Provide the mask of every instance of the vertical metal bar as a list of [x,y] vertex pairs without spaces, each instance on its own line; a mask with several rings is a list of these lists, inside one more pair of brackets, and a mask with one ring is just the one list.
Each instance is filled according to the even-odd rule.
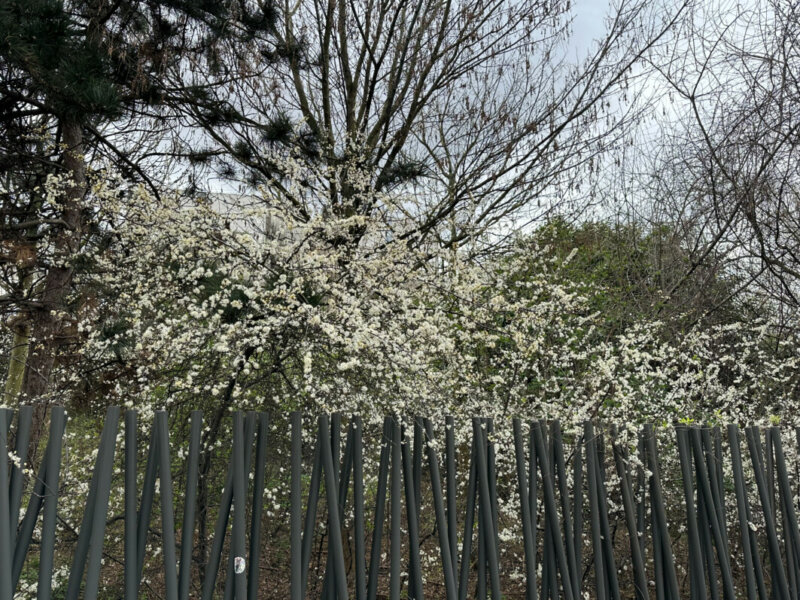
[[247,600],[257,600],[258,592],[261,540],[261,520],[263,512],[263,499],[265,483],[269,418],[266,413],[258,413],[258,432],[253,492],[250,534],[250,550],[248,560],[249,564]]
[[[759,455],[765,467],[765,473],[767,485],[769,492],[770,507],[774,512],[775,508],[775,499],[776,491],[774,482],[773,450],[771,444],[767,444],[766,449],[766,455],[762,454],[763,450],[763,447],[759,441],[757,449]],[[765,442],[769,442],[769,429],[765,429],[764,434]],[[759,434],[759,439],[760,440],[760,432]]]
[[340,520],[344,520],[346,512],[346,504],[350,486],[350,482],[353,466],[353,457],[354,429],[352,419],[347,428],[347,433],[346,437],[345,448],[337,481],[339,488],[339,508]]
[[[730,564],[730,551],[726,519],[724,507],[725,503],[724,489],[722,484],[721,451],[718,426],[713,429],[706,427],[700,429],[701,447],[704,451],[706,468],[708,474],[711,499],[711,507],[714,511],[719,528],[720,537],[723,547],[717,549],[720,561],[724,560],[732,578],[732,568]],[[725,590],[725,584],[723,580],[723,588],[726,598],[730,598]]]
[[[499,553],[499,539],[497,535],[497,514],[496,491],[496,477],[494,444],[491,440],[493,432],[493,419],[485,417],[481,419],[483,426],[482,434],[487,467],[487,481],[489,489],[489,494],[488,494],[492,518],[491,525],[484,529],[484,539],[485,573],[488,572],[491,578],[491,570],[489,565],[488,554],[490,546],[486,539],[489,536],[493,537],[495,552]],[[499,554],[498,555],[498,570],[499,568]]]
[[620,599],[620,593],[616,566],[613,549],[613,533],[609,526],[607,493],[605,487],[606,472],[605,461],[605,447],[603,433],[598,433],[596,437],[596,445],[597,453],[591,458],[595,463],[597,482],[598,502],[601,530],[601,537],[604,550],[604,562],[607,574],[606,579],[610,598]]
[[[557,545],[560,541],[560,537],[557,537],[558,528],[555,536],[551,524],[551,516],[546,502],[544,508],[544,515],[542,567],[542,587],[545,600],[557,600],[558,596],[557,584],[558,570],[553,554]],[[543,423],[540,427],[537,423],[536,431],[541,433],[548,460],[548,472],[552,482],[555,478],[555,462],[553,448],[552,437],[547,435],[547,430]]]
[[[638,433],[637,447],[640,464],[637,471],[637,475],[640,494],[640,498],[637,508],[638,528],[640,533],[643,556],[646,550],[647,508],[647,497],[650,486],[648,477],[644,476],[650,461],[646,441],[648,427],[644,426]],[[651,537],[653,552],[654,584],[657,600],[664,600],[666,595],[666,587],[661,550],[662,545],[658,529],[658,523],[651,501],[650,520]]]
[[785,565],[790,597],[797,598],[797,585],[794,558],[792,554],[792,547],[793,539],[789,529],[786,509],[780,489],[780,471],[777,475],[777,482],[773,475],[777,465],[776,446],[774,441],[776,430],[773,426],[765,429],[765,441],[768,449],[771,493],[774,499],[777,492],[777,501],[772,505],[777,525],[779,509],[782,528],[782,536],[785,554]]
[[428,442],[425,446],[427,450],[428,462],[437,528],[445,583],[445,593],[447,600],[456,600],[457,596],[455,577],[455,568],[452,561],[452,550],[450,546],[451,535],[445,512],[439,467],[434,447],[430,442],[433,440],[433,431],[431,422],[426,418],[423,423]]
[[301,515],[302,505],[302,414],[296,411],[290,414],[291,430],[291,449],[290,453],[291,467],[290,510],[290,600],[302,600],[302,544]]
[[550,525],[549,515],[545,504],[544,511],[542,545],[543,545],[542,556],[541,582],[542,590],[542,596],[544,600],[553,600],[552,591],[551,578],[558,576],[552,572],[556,567],[552,557],[554,543]]
[[354,432],[353,443],[353,485],[355,552],[355,594],[356,600],[365,600],[367,594],[365,566],[365,529],[364,506],[363,457],[362,423],[361,416],[354,416],[353,421]]
[[184,500],[183,523],[181,538],[181,553],[179,577],[179,600],[189,600],[189,589],[192,567],[192,554],[194,534],[196,503],[199,465],[202,421],[202,411],[194,410],[191,414],[190,441],[187,465],[186,492]]
[[[422,585],[422,578],[419,548],[419,522],[415,494],[419,481],[414,479],[414,467],[409,447],[410,445],[404,434],[401,439],[401,454],[406,506],[410,566],[409,591],[409,597],[418,600],[423,600],[424,596]],[[414,448],[419,450],[421,459],[422,445],[421,426],[419,438],[420,445]],[[416,440],[416,427],[415,429],[415,442]]]
[[493,433],[494,433],[494,422],[492,418],[485,418],[486,427],[484,435],[487,447],[487,466],[489,489],[491,503],[493,522],[493,527],[492,531],[495,541],[494,543],[497,550],[499,561],[499,553],[500,543],[499,539],[498,516],[497,481],[496,452]]
[[486,419],[486,424],[485,437],[487,445],[487,463],[489,490],[493,519],[491,533],[493,537],[493,545],[498,564],[497,576],[498,580],[498,589],[500,585],[499,573],[500,549],[499,524],[499,517],[497,483],[496,451],[494,439],[494,421],[491,417]]
[[800,540],[798,536],[798,521],[794,507],[794,503],[781,441],[779,427],[771,428],[775,462],[777,473],[780,496],[783,500],[782,510],[786,524],[783,536],[787,538],[787,560],[789,572],[794,575],[794,584],[793,597],[797,597],[797,576],[795,559],[800,552]]
[[[350,472],[352,468],[353,434],[352,426],[348,426],[344,454],[341,464],[341,470],[337,475],[339,520],[343,521],[345,517],[345,509],[349,487]],[[322,597],[334,600],[336,595],[335,587],[330,584],[333,576],[333,554],[329,551],[327,559],[326,571],[323,583]],[[335,413],[332,425],[336,433],[332,434],[332,450],[334,454],[334,467],[339,468],[338,449],[340,448],[339,429],[341,421]]]
[[125,545],[125,564],[124,569],[125,591],[125,600],[136,600],[138,595],[139,579],[137,540],[137,433],[137,411],[128,409],[125,414],[125,521],[124,525]]
[[448,415],[445,420],[445,437],[446,489],[447,519],[451,557],[454,575],[458,570],[457,518],[456,509],[456,471],[455,448],[455,425],[453,417]]
[[[477,470],[477,453],[476,456],[476,473],[479,477],[475,480],[478,485],[476,498],[477,502],[477,522],[478,526],[477,547],[477,581],[476,596],[477,600],[487,600],[487,585],[486,574],[487,566],[486,543],[486,532],[488,525],[486,522],[482,508],[482,504],[484,497],[481,493],[480,486],[480,471]],[[477,435],[473,433],[473,442],[476,444],[477,452],[484,456],[486,453],[485,443],[479,444]],[[480,419],[481,425],[484,421]]]
[[[560,596],[558,585],[558,570],[557,568],[555,552],[551,551],[548,556],[550,577],[548,583],[549,597],[553,600],[558,600]],[[551,547],[555,547],[556,543],[556,536],[559,536],[559,532],[551,527],[549,527],[550,536],[549,538]]]
[[[413,420],[413,451],[411,479],[413,493],[411,499],[414,505],[415,513],[418,517],[421,506],[421,484],[423,431],[421,417],[415,416]],[[409,567],[409,598],[414,598],[422,594],[422,590],[416,588],[419,581],[421,586],[421,574],[416,571],[413,557],[416,553],[416,562],[419,563],[419,547],[412,548],[409,541],[410,562]],[[401,431],[403,440],[402,449],[409,443],[406,439],[405,431]],[[405,459],[403,456],[403,462],[405,467]],[[410,514],[407,507],[407,515]]]
[[328,506],[329,537],[334,560],[335,588],[340,600],[347,600],[348,594],[346,575],[344,560],[338,502],[338,488],[331,446],[326,442],[330,431],[328,417],[323,415],[319,419],[319,441],[322,457]]
[[561,426],[558,420],[554,420],[551,425],[551,438],[553,442],[554,454],[559,493],[561,500],[564,538],[567,552],[567,559],[574,592],[578,588],[579,575],[574,541],[572,524],[570,516],[569,496]]
[[150,443],[149,447],[139,511],[137,519],[137,558],[136,562],[137,572],[137,595],[143,572],[145,551],[155,493],[155,485],[158,467],[157,452],[158,443],[156,428],[154,422],[151,427]]
[[66,420],[64,407],[53,407],[51,411],[51,417],[49,437],[45,455],[46,465],[46,496],[44,500],[44,510],[39,558],[39,567],[37,591],[37,600],[50,600],[54,558],[55,538],[62,444]]
[[[352,467],[352,456],[353,434],[352,428],[348,426],[343,460],[341,462],[341,470],[337,472],[338,500],[338,510],[340,522],[345,519],[345,509],[349,487],[350,472]],[[331,541],[329,537],[329,550],[323,586],[322,597],[335,600],[336,594],[335,586],[330,585],[333,574],[333,554],[330,550]],[[341,418],[339,413],[334,413],[332,421],[333,432],[331,436],[332,451],[334,458],[334,468],[339,470],[340,464],[339,455]]]
[[662,570],[665,583],[665,591],[669,591],[668,596],[672,600],[680,600],[679,592],[673,554],[668,532],[663,496],[660,478],[660,471],[656,446],[655,433],[652,424],[646,424],[645,429],[645,442],[648,452],[648,462],[651,473],[650,482],[650,493],[652,510],[658,525],[658,533],[660,538]]
[[694,502],[694,478],[692,474],[688,429],[684,425],[676,427],[676,433],[683,484],[687,520],[690,584],[691,596],[693,600],[705,597],[704,566],[703,566],[697,518],[697,513]]
[[389,600],[400,600],[401,583],[400,574],[401,530],[401,503],[400,444],[400,424],[396,417],[392,424],[391,467],[391,521],[390,544],[390,591]]
[[[244,560],[245,548],[246,486],[244,425],[242,411],[236,411],[233,418],[233,523],[232,528],[231,551],[233,557]],[[236,600],[245,600],[246,594],[246,579],[244,570],[238,573],[234,570],[234,591]]]
[[[538,543],[538,461],[535,440],[534,424],[529,422],[529,497],[531,520],[532,536],[532,540],[534,551],[533,557],[534,561],[534,568],[536,570]],[[543,589],[542,596],[546,597],[547,591]]]
[[711,487],[711,491],[717,515],[717,520],[720,526],[725,555],[730,557],[729,543],[726,524],[725,503],[723,480],[721,445],[719,426],[712,429],[706,428],[701,429],[702,442],[706,449],[707,465]]
[[701,539],[701,545],[705,562],[708,585],[708,590],[711,600],[720,600],[719,585],[717,579],[717,570],[714,555],[714,547],[711,534],[712,522],[709,510],[714,510],[706,493],[701,479],[708,473],[701,470],[701,466],[698,462],[706,464],[701,450],[699,456],[694,448],[694,438],[698,427],[694,426],[690,430],[689,434],[692,444],[692,451],[694,455],[694,460],[698,483],[697,497],[698,517]]
[[[330,428],[330,442],[335,473],[334,477],[338,482],[340,461],[340,439],[341,417],[341,413],[334,413],[331,415]],[[336,592],[335,585],[331,587],[331,578],[335,577],[334,572],[332,540],[329,536],[328,541],[328,549],[321,598],[324,600],[335,600]],[[341,493],[341,485],[338,488]],[[330,513],[331,508],[330,505],[328,508]]]
[[480,495],[480,490],[477,493],[477,527],[477,580],[475,596],[479,600],[486,600],[488,592],[487,587],[486,573],[487,567],[486,542],[486,530],[488,526],[482,511],[481,503],[484,499]]
[[392,433],[392,426],[391,419],[387,416],[384,420],[381,441],[381,450],[380,454],[378,480],[376,484],[376,497],[372,544],[371,548],[367,594],[367,600],[376,600],[379,569],[381,559],[382,541],[382,536],[384,525],[385,508]]
[[[232,539],[226,570],[226,575],[224,587],[223,600],[234,600],[234,595],[238,596],[237,583],[240,579],[245,581],[245,594],[246,592],[246,570],[249,566],[245,554],[244,546],[240,555],[235,552],[235,545]],[[249,485],[250,466],[253,442],[255,434],[257,415],[255,411],[246,411],[244,418],[243,464],[242,471],[244,475],[244,490],[245,506],[244,510],[246,522],[246,501]],[[240,564],[245,570],[241,573],[242,577],[236,577],[235,566],[237,556],[240,560]],[[234,517],[236,513],[237,500],[235,496],[235,478],[233,499]],[[246,528],[242,527],[242,540]]]
[[[795,569],[797,574],[798,584],[798,596],[800,596],[800,548],[798,548],[795,553],[794,557],[795,561]],[[800,480],[800,460],[794,460],[794,474],[795,478],[794,481]],[[795,448],[797,448],[797,442],[800,441],[800,428],[796,427],[794,428],[795,436]]]
[[775,516],[772,510],[772,504],[769,493],[768,485],[761,456],[760,443],[760,434],[757,427],[747,427],[746,432],[746,437],[754,469],[754,473],[763,511],[766,528],[770,560],[774,575],[773,588],[783,600],[789,600],[790,596],[788,587],[788,583],[782,561],[775,522]]
[[565,552],[561,538],[558,534],[559,527],[552,475],[544,443],[544,436],[541,423],[536,422],[534,426],[534,439],[542,477],[543,496],[545,507],[545,516],[548,520],[549,527],[554,531],[554,551],[558,567],[561,572],[565,598],[571,600],[575,598]]
[[13,557],[11,578],[12,582],[12,589],[16,589],[22,570],[38,516],[42,506],[46,485],[46,462],[43,462],[40,466],[28,504],[17,538],[16,544],[13,550]]
[[339,519],[342,524],[346,517],[346,507],[349,491],[354,459],[354,445],[355,431],[353,422],[351,417],[351,420],[347,427],[347,433],[343,458],[340,473],[337,480],[339,495]]
[[653,547],[654,567],[655,581],[654,581],[657,600],[665,600],[667,597],[667,587],[663,554],[663,542],[657,517],[651,503],[651,522]]
[[176,544],[173,493],[168,422],[166,411],[161,410],[156,412],[156,422],[159,438],[158,448],[159,454],[159,469],[162,529],[162,544],[165,584],[166,600],[178,600],[178,588]]
[[208,557],[202,591],[202,600],[211,600],[213,596],[221,560],[222,549],[230,515],[233,493],[233,472],[235,468],[235,454],[232,450],[228,463],[228,469],[218,512],[211,549]]
[[476,502],[477,486],[476,481],[477,477],[476,454],[477,450],[474,438],[470,450],[470,457],[466,504],[466,512],[464,522],[464,532],[460,562],[459,582],[458,595],[459,600],[466,600],[468,589],[469,576],[472,550],[472,542],[474,531],[475,508]]
[[[476,481],[478,485],[477,507],[478,513],[478,573],[477,594],[478,600],[486,600],[488,592],[487,575],[488,568],[487,545],[486,541],[488,529],[490,525],[486,520],[482,509],[484,497],[481,492],[481,471],[477,469],[478,478]],[[478,449],[482,456],[486,457],[488,453],[487,441],[484,436]],[[479,422],[482,428],[486,426],[486,419],[480,417]],[[476,442],[478,438],[474,435]]]
[[[558,585],[558,567],[553,549],[561,542],[566,547],[566,541],[563,541],[562,534],[558,527],[548,527],[550,546],[551,550],[548,556],[548,569],[550,574],[548,582],[549,588],[549,597],[553,600],[558,600],[560,593]],[[553,484],[553,490],[555,494],[557,490],[556,459],[554,435],[548,435],[548,428],[552,433],[552,421],[549,428],[545,426],[546,422],[542,424],[542,432],[545,437],[548,454],[550,470],[550,477]],[[558,511],[556,507],[555,512],[555,518],[558,519]],[[562,575],[571,578],[571,574],[567,573]],[[566,564],[569,566],[569,559]]]
[[[750,522],[747,509],[747,496],[742,465],[740,448],[739,431],[737,425],[728,425],[727,430],[731,455],[731,460],[737,506],[737,513],[741,538],[741,542],[744,560],[744,570],[746,582],[747,596],[748,600],[755,600],[757,592],[756,573],[760,571],[760,565],[756,566],[753,555]],[[766,600],[766,593],[764,589],[764,595],[760,596],[762,600]],[[759,560],[756,552],[755,560]]]
[[11,408],[5,407],[0,408],[0,412],[4,415],[5,419],[4,423],[5,425],[6,441],[10,434],[14,411]]
[[330,442],[333,462],[335,469],[334,474],[338,479],[341,450],[341,413],[336,412],[331,414],[330,419]]
[[584,423],[584,435],[587,445],[587,472],[592,538],[593,546],[596,592],[598,600],[606,600],[608,585],[606,581],[606,576],[603,557],[602,537],[599,512],[597,471],[594,459],[597,453],[595,436],[591,422]]
[[[110,407],[107,412],[98,459],[98,463],[95,468],[99,470],[96,501],[90,510],[92,514],[89,543],[89,552],[86,578],[83,599],[88,600],[95,600],[99,590],[99,581],[101,566],[102,553],[115,450],[118,420],[120,411],[118,407]],[[79,590],[80,575],[74,580],[76,585],[72,590],[76,595],[71,597],[68,591],[67,597],[76,598]]]
[[[12,570],[12,556],[9,496],[6,490],[0,490],[0,528],[0,573],[10,574]],[[8,479],[8,462],[7,441],[9,410],[2,410],[0,414],[0,485],[7,485]],[[12,578],[4,576],[0,578],[0,600],[13,600]]]
[[708,583],[708,590],[711,600],[720,600],[713,546],[710,533],[711,525],[708,513],[706,496],[705,496],[702,485],[698,485],[698,522],[701,540],[702,558],[706,566],[707,579]]
[[477,454],[477,480],[479,488],[479,502],[483,522],[486,526],[487,535],[483,536],[486,547],[486,553],[489,565],[491,591],[493,600],[501,599],[498,558],[498,550],[496,546],[496,528],[493,513],[492,498],[490,490],[490,480],[487,462],[487,457],[481,450],[487,446],[484,436],[484,431],[479,419],[473,419],[473,426],[474,434],[477,439],[477,446],[479,450]]
[[523,538],[526,575],[526,600],[537,600],[536,576],[534,555],[536,550],[533,545],[533,541],[528,484],[526,472],[526,465],[520,419],[516,418],[513,421],[513,431],[516,463],[521,517],[523,528]]
[[[765,456],[763,452],[763,447],[760,440],[761,434],[759,429],[758,438],[759,442],[756,446],[760,463],[764,466],[764,472],[766,480],[767,492],[769,500],[769,510],[773,512],[777,521],[777,515],[775,512],[775,490],[773,474],[773,455],[771,445],[767,444],[767,451]],[[770,568],[773,584],[771,590],[771,598],[775,599],[780,597],[779,589],[773,583],[780,578],[776,570],[776,565],[770,562]],[[764,433],[765,441],[769,443],[769,432],[767,429]],[[777,522],[776,523],[776,534],[777,532]]]
[[646,497],[647,497],[644,465],[647,463],[646,458],[644,438],[644,430],[640,429],[637,435],[637,449],[639,460],[636,471],[637,475],[637,491],[638,491],[636,504],[637,512],[637,529],[641,551],[644,563],[647,564],[646,549]]
[[626,524],[629,536],[633,571],[633,581],[635,589],[635,597],[639,600],[644,600],[648,598],[647,580],[636,523],[636,508],[634,504],[629,471],[627,467],[625,454],[617,442],[618,438],[616,428],[612,432],[612,438],[616,441],[612,442],[612,450],[617,472],[620,480],[620,487]]
[[[706,467],[706,463],[703,459],[703,454],[700,429],[692,428],[690,436],[695,457],[695,463],[698,473],[698,479],[703,495],[706,511],[706,518],[710,523],[715,545],[717,549],[717,556],[721,571],[724,595],[731,600],[735,595],[733,580],[728,555],[726,535],[723,531],[725,524],[718,521],[720,513],[714,507],[713,493],[709,473]],[[709,578],[715,577],[709,570]]]
[[413,433],[413,487],[416,512],[418,515],[421,507],[421,477],[423,453],[423,430],[422,417],[414,416]]
[[583,529],[583,468],[582,464],[583,448],[583,440],[582,435],[576,433],[576,439],[573,469],[573,546],[575,554],[575,561],[576,569],[573,584],[573,592],[577,598],[581,598],[581,584]]
[[[12,466],[11,477],[9,487],[9,506],[11,539],[12,549],[15,544],[18,526],[23,487],[23,470],[27,460],[33,411],[32,406],[24,405],[19,408],[17,419],[15,447],[16,460]],[[57,408],[63,411],[62,406]]]
[[[339,482],[341,463],[341,412],[336,412],[331,415],[330,430],[331,428],[331,445],[334,468],[334,478],[336,482],[338,492],[337,499],[341,499],[342,488],[345,487]],[[323,598],[327,598],[330,600],[336,600],[336,587],[330,587],[327,596],[324,594],[325,586],[323,586]],[[333,553],[330,546],[333,541],[329,535],[329,563],[333,557]],[[342,502],[336,504],[341,521],[342,507]],[[328,569],[329,572],[335,572],[335,565],[333,569]]]
[[[246,571],[248,567],[246,553],[245,527],[242,525],[242,545],[240,553],[236,552],[236,544],[234,538],[232,540],[227,564],[223,600],[233,600],[235,595],[239,599],[241,585],[241,595],[246,594],[247,586]],[[234,479],[234,491],[233,498],[234,520],[239,505],[243,505],[244,520],[246,524],[246,507],[253,442],[255,434],[257,414],[255,411],[246,411],[244,419],[243,458],[242,468],[244,487],[241,503],[236,497],[236,480]],[[238,557],[240,564],[244,568],[240,574],[235,573],[235,564]],[[236,526],[235,519],[232,529],[232,537]],[[237,471],[234,470],[234,478]]]
[[[306,593],[310,558],[314,532],[315,528],[322,467],[322,451],[319,440],[319,436],[317,434],[317,443],[315,446],[311,477],[302,540],[302,550],[301,561],[302,573],[300,597],[304,599]],[[329,443],[326,439],[324,443]]]
[[79,534],[77,546],[74,551],[72,565],[68,582],[66,598],[70,600],[76,600],[80,591],[80,583],[83,577],[90,546],[94,516],[100,512],[97,508],[97,497],[100,493],[101,486],[100,481],[102,468],[107,458],[107,439],[111,430],[110,423],[112,409],[108,408],[105,424],[101,436],[100,445],[94,468]]
[[798,598],[797,563],[795,553],[794,539],[790,531],[790,525],[788,519],[788,509],[786,505],[786,498],[780,490],[780,484],[778,485],[778,505],[780,506],[783,531],[784,548],[786,560],[786,568],[791,598]]
[[[724,498],[724,479],[723,475],[724,471],[723,466],[722,439],[721,428],[715,425],[712,429],[712,433],[714,448],[715,461],[717,472],[716,477],[719,488],[719,497]],[[723,502],[721,507],[723,515],[721,522],[726,523],[727,521],[725,517],[725,503]]]

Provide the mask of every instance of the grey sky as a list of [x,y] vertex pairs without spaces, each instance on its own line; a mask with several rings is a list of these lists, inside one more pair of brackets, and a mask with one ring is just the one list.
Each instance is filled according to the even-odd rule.
[[582,56],[589,50],[593,41],[602,37],[605,32],[605,19],[609,11],[609,0],[574,0],[571,11],[574,16],[572,37],[570,43],[574,48],[577,55]]

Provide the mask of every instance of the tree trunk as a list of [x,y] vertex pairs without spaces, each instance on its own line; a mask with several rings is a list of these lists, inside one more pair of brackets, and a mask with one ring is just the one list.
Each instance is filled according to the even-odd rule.
[[83,133],[79,123],[72,121],[62,122],[62,137],[65,148],[62,165],[69,182],[62,197],[61,218],[63,223],[55,233],[53,244],[53,263],[45,274],[38,307],[32,311],[30,318],[31,332],[26,369],[20,399],[34,404],[34,415],[32,431],[32,445],[34,449],[41,434],[50,400],[48,394],[52,370],[63,338],[62,333],[65,322],[68,318],[67,301],[73,278],[72,256],[79,250],[84,226],[83,221],[82,202],[86,189],[86,172],[83,154]]
[[16,403],[23,386],[25,372],[28,354],[30,335],[30,322],[26,319],[24,321],[15,325],[11,349],[9,355],[9,361],[7,377],[4,392],[4,405],[11,406]]

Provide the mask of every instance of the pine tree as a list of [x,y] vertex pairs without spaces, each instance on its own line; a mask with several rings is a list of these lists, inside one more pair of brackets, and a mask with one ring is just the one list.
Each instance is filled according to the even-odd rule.
[[[4,291],[1,309],[14,333],[14,358],[9,369],[6,402],[15,397],[46,407],[52,370],[61,350],[68,344],[76,307],[70,305],[76,270],[74,258],[91,235],[83,205],[92,161],[111,160],[121,173],[155,188],[138,148],[143,134],[160,139],[175,125],[172,117],[179,111],[200,111],[233,120],[239,116],[181,77],[195,65],[212,61],[219,44],[235,45],[270,33],[275,16],[270,7],[198,0],[4,0],[0,5],[0,168],[4,177],[0,185],[0,267]],[[70,181],[58,207],[45,206],[39,190],[47,177],[56,173]],[[49,255],[40,244],[42,239],[50,240]]]

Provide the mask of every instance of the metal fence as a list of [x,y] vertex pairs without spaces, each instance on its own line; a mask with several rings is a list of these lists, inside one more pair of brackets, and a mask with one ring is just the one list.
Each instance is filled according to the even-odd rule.
[[[366,461],[361,419],[324,415],[317,419],[312,453],[303,440],[302,415],[292,412],[284,438],[288,445],[288,596],[293,600],[309,597],[366,600],[436,597],[450,600],[520,597],[534,599],[701,598],[794,599],[800,597],[800,544],[793,473],[786,461],[779,428],[745,429],[747,456],[741,454],[742,436],[738,428],[676,427],[669,446],[659,448],[653,426],[643,427],[634,457],[611,430],[598,430],[590,422],[567,442],[558,423],[513,421],[512,435],[515,476],[498,478],[495,426],[490,419],[473,418],[471,444],[457,444],[453,419],[447,418],[441,439],[435,439],[433,424],[428,419],[385,419],[374,460]],[[14,599],[25,564],[38,570],[37,598],[162,597],[171,600],[197,598],[253,599],[267,596],[259,572],[263,548],[270,545],[262,525],[267,465],[270,459],[269,417],[262,413],[233,413],[231,449],[209,552],[199,557],[193,554],[202,426],[201,412],[191,414],[182,499],[173,486],[174,455],[165,411],[154,415],[145,464],[137,465],[137,412],[108,409],[77,538],[69,547],[69,578],[62,590],[50,589],[55,559],[64,560],[62,544],[56,539],[65,414],[61,407],[51,410],[49,437],[35,477],[25,477],[32,418],[30,406],[0,412],[0,481],[8,481],[8,493],[0,493],[0,600]],[[108,523],[115,519],[124,520],[122,588],[110,593],[101,584]],[[120,416],[124,417],[124,515],[109,515]],[[147,544],[156,539],[163,557],[162,587],[141,589]],[[662,468],[671,452],[683,498],[679,506],[665,498]],[[309,587],[313,544],[326,547],[320,586]],[[507,502],[513,502],[515,539],[499,539]],[[422,561],[424,544],[435,545],[435,561]],[[522,569],[522,582],[514,583],[508,572]],[[365,464],[377,465],[377,473],[365,478]]]

